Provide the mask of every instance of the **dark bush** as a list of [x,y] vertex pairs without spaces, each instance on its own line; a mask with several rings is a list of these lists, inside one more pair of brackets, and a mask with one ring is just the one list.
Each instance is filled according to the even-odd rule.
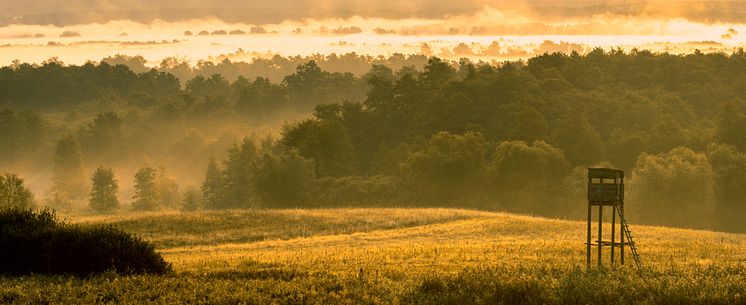
[[107,271],[112,271],[123,274],[163,274],[170,271],[170,264],[164,261],[160,254],[156,253],[153,245],[129,234],[113,226],[88,226],[67,224],[57,220],[54,212],[47,210],[1,209],[0,214],[0,268],[0,274],[7,275],[42,274],[67,274],[81,276]]

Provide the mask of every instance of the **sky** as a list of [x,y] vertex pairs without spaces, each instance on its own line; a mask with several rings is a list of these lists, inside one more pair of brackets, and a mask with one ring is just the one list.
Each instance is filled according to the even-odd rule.
[[649,49],[657,52],[688,53],[696,49],[705,52],[732,52],[746,43],[746,1],[656,1],[552,0],[548,1],[428,0],[403,1],[321,0],[212,0],[70,0],[64,1],[32,0],[22,1],[0,0],[0,65],[9,65],[15,60],[37,64],[54,56],[66,63],[79,64],[117,54],[142,55],[154,66],[167,57],[182,57],[191,61],[223,59],[242,60],[279,54],[286,56],[353,52],[375,56],[397,53],[433,55],[453,59],[466,57],[487,61],[523,59],[546,52],[587,52],[595,48]]

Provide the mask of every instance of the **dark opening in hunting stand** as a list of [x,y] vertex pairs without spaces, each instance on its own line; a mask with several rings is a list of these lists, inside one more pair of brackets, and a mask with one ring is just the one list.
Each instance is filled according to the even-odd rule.
[[[615,250],[619,247],[620,257],[620,264],[623,265],[625,261],[624,251],[625,247],[625,239],[630,248],[635,263],[639,268],[640,264],[640,260],[637,250],[627,223],[624,216],[624,174],[623,170],[604,168],[588,168],[588,205],[587,238],[586,247],[587,253],[587,267],[591,267],[591,246],[597,247],[598,259],[598,267],[602,266],[602,251],[603,247],[610,247],[611,265],[614,266],[615,262]],[[603,211],[606,206],[612,207],[611,226],[611,235],[610,240],[604,241],[602,228],[603,220]],[[592,210],[594,206],[598,207],[598,237],[593,243],[591,239]],[[617,212],[619,216],[620,241],[616,242],[615,238],[616,234],[616,224]]]

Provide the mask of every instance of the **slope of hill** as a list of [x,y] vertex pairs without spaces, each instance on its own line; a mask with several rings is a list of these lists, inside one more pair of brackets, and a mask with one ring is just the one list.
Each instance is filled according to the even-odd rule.
[[[460,272],[464,267],[525,266],[543,265],[582,268],[585,262],[585,222],[542,218],[520,215],[453,209],[322,209],[318,210],[241,210],[187,214],[169,214],[149,213],[120,216],[81,218],[87,222],[109,222],[155,242],[168,261],[174,261],[176,270],[197,270],[205,262],[212,264],[219,261],[230,269],[249,261],[301,266],[312,271],[330,270],[336,273],[359,272],[359,268],[375,270],[410,266],[409,272],[423,274]],[[746,236],[707,231],[631,225],[645,267],[654,269],[687,268],[716,265],[723,266],[746,263]],[[610,226],[603,227],[608,238]]]
[[358,304],[507,304],[666,303],[743,303],[746,295],[746,235],[633,225],[644,267],[640,270],[630,267],[584,270],[584,222],[539,218],[521,215],[450,209],[325,209],[321,210],[255,210],[185,213],[168,212],[105,216],[67,215],[73,222],[112,223],[156,243],[167,260],[174,264],[176,274],[164,277],[152,276],[121,277],[111,274],[83,279],[55,277],[0,278],[0,303],[104,303],[109,302],[134,303],[287,304],[337,303]]

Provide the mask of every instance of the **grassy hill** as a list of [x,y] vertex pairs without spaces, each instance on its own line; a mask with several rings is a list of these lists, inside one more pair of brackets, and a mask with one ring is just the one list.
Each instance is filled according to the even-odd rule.
[[16,302],[83,303],[101,302],[142,303],[265,304],[323,304],[328,303],[381,304],[466,304],[525,303],[546,304],[619,303],[690,303],[729,304],[746,302],[746,235],[657,227],[631,225],[644,266],[641,271],[631,267],[585,271],[585,222],[548,219],[527,216],[453,209],[320,209],[316,210],[245,210],[186,213],[173,212],[141,213],[108,216],[68,215],[70,222],[110,223],[154,242],[167,261],[173,263],[176,273],[166,277],[148,276],[121,277],[109,274],[83,279],[38,276],[0,279],[0,303]]

